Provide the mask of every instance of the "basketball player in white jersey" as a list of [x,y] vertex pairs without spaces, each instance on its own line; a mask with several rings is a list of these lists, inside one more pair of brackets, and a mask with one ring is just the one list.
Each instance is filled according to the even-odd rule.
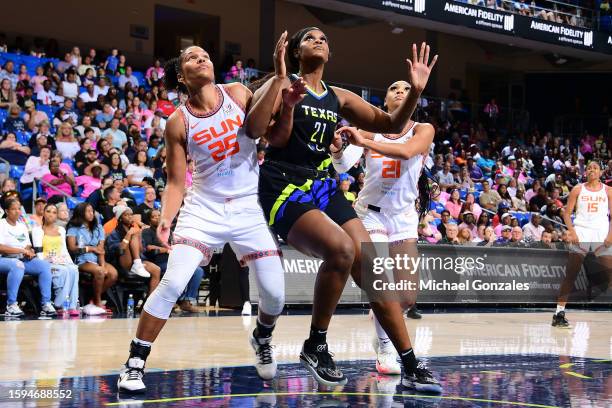
[[[344,172],[357,161],[365,148],[366,174],[364,185],[355,204],[355,208],[373,242],[389,242],[389,257],[407,254],[411,257],[418,257],[416,243],[418,236],[419,215],[416,210],[415,202],[419,195],[418,182],[424,162],[427,157],[435,132],[433,126],[427,123],[418,123],[410,120],[400,134],[374,134],[347,127],[339,129],[338,133],[346,132],[351,144],[341,153],[335,153],[332,161],[337,171]],[[375,346],[377,357],[376,367],[380,374],[401,374],[401,367],[397,360],[397,354],[388,336],[374,316],[377,339]],[[404,81],[397,81],[388,88],[384,103],[390,114],[400,106],[410,90],[410,84]],[[407,310],[415,301],[415,293],[405,293],[402,297],[402,307]],[[416,270],[413,274],[407,271],[402,278],[418,282]]]
[[[571,327],[565,316],[565,307],[569,295],[574,286],[574,282],[583,262],[585,255],[592,251],[596,257],[600,257],[602,263],[609,266],[608,271],[612,272],[612,189],[600,181],[602,170],[599,162],[591,161],[586,168],[586,183],[582,183],[575,186],[570,193],[565,211],[563,215],[564,221],[568,229],[568,239],[573,246],[570,251],[568,265],[566,269],[566,275],[560,289],[556,311],[553,317],[552,326],[563,328]],[[575,209],[576,215],[573,223],[571,217]],[[612,283],[612,273],[610,277]]]
[[[238,83],[220,86],[214,83],[214,69],[208,53],[200,47],[192,46],[183,51],[178,58],[166,65],[165,81],[168,87],[186,92],[190,98],[170,116],[165,130],[168,182],[164,196],[158,235],[163,244],[168,242],[171,223],[180,210],[166,272],[158,287],[147,299],[129,355],[118,381],[119,391],[144,392],[146,388],[143,379],[145,362],[154,341],[165,324],[175,303],[198,265],[207,265],[215,248],[222,248],[227,241],[243,265],[247,265],[256,278],[260,296],[259,311],[256,328],[250,337],[250,342],[255,351],[257,372],[262,379],[269,380],[276,375],[276,365],[270,343],[275,322],[284,305],[284,276],[276,241],[269,230],[258,200],[258,166],[255,140],[249,137],[244,127],[245,107],[249,106],[252,94],[246,87]],[[184,184],[188,154],[194,162],[193,184],[184,198]]]

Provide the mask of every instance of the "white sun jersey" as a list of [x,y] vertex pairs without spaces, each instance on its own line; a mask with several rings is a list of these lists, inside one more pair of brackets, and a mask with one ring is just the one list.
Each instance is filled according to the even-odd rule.
[[195,112],[187,103],[179,107],[184,119],[187,138],[187,151],[194,164],[192,187],[188,190],[185,200],[185,205],[196,196],[202,196],[220,199],[235,198],[257,194],[259,169],[257,160],[256,141],[248,137],[242,125],[245,117],[244,109],[230,96],[222,86],[216,85],[219,99],[219,104],[212,112],[204,115]]
[[576,213],[574,225],[583,228],[608,230],[609,224],[608,212],[609,208],[606,186],[601,182],[601,188],[597,191],[591,191],[586,188],[585,184],[581,184],[576,204]]
[[[409,207],[413,207],[418,195],[418,182],[426,155],[419,154],[407,160],[392,159],[368,150],[365,156],[366,175],[363,188],[359,194],[359,203],[364,206],[373,205],[378,207],[387,212],[405,212]],[[414,128],[419,124],[415,122],[411,128],[401,136],[394,138],[380,134],[374,134],[374,141],[384,143],[406,143],[414,135]]]

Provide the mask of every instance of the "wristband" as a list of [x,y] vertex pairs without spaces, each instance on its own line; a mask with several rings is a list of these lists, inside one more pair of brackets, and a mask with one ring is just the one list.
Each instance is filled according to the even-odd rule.
[[123,239],[122,242],[126,244],[129,244],[130,241],[126,239]]

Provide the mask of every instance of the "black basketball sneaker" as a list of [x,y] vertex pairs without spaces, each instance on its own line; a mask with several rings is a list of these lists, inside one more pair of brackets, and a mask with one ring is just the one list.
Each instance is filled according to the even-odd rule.
[[569,329],[572,327],[571,326],[568,321],[565,317],[565,313],[564,311],[560,311],[560,312],[553,315],[552,324],[553,327],[564,328]]
[[404,371],[402,382],[403,386],[409,389],[413,389],[420,392],[438,394],[442,393],[442,387],[438,381],[429,370],[424,363],[419,361],[417,367],[411,372]]
[[333,354],[328,351],[328,346],[326,343],[312,346],[312,348],[307,346],[305,341],[300,356],[300,361],[305,368],[311,373],[318,383],[331,387],[339,385],[343,385],[347,383],[347,378],[336,366],[335,362],[333,360]]

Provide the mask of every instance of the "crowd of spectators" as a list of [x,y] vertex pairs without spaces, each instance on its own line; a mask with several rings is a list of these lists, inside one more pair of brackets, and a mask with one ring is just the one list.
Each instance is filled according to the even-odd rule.
[[[42,314],[53,315],[58,308],[67,313],[77,313],[79,298],[86,303],[82,310],[89,315],[109,312],[102,295],[125,276],[147,280],[149,291],[154,289],[165,271],[169,250],[158,241],[154,231],[159,222],[159,208],[166,181],[166,153],[162,138],[167,118],[186,97],[163,87],[164,70],[158,59],[144,74],[133,70],[124,54],[113,48],[104,59],[93,48],[83,57],[76,46],[59,61],[1,53],[0,90],[0,157],[10,163],[10,176],[1,182],[0,211],[7,216],[0,224],[0,280],[5,278],[8,295],[7,316],[22,315],[16,300],[23,274],[37,276]],[[437,128],[429,162],[433,191],[431,206],[419,226],[420,241],[431,243],[489,245],[540,245],[563,241],[565,234],[560,214],[570,189],[583,178],[586,162],[594,159],[606,164],[612,157],[611,147],[603,134],[571,139],[546,133],[514,134],[498,129],[496,119],[499,108],[493,99],[473,122],[472,115],[442,116],[436,102],[419,105],[419,114]],[[365,183],[362,161],[345,174],[337,175],[341,190],[353,202]],[[195,301],[204,271],[196,271],[178,305],[185,311],[198,311]],[[250,60],[244,68],[238,60],[222,79],[247,82],[259,74]],[[90,282],[91,292],[86,299],[78,292],[82,281]],[[265,159],[265,140],[261,140],[257,154],[260,165]],[[192,166],[189,162],[185,185],[190,187]],[[604,178],[612,179],[610,162]]]
[[591,1],[564,0],[563,2],[551,0],[458,0],[461,2],[470,4],[514,13],[529,17],[539,18],[549,21],[581,27],[592,27],[595,20],[594,18],[599,8],[599,10],[602,16],[609,14],[610,10],[609,0],[605,0]]

